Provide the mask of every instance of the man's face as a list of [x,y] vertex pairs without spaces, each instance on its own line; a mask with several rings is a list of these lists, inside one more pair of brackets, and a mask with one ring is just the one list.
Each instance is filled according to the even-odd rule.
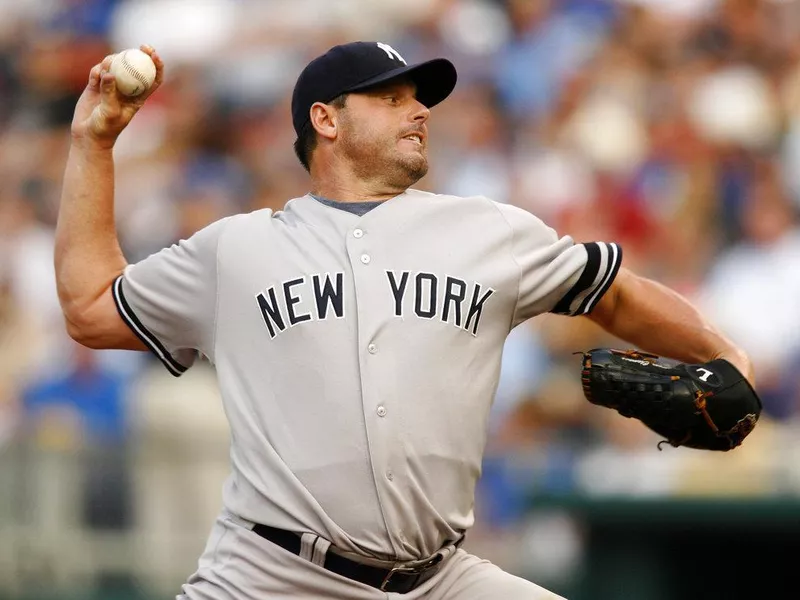
[[338,150],[353,167],[354,172],[364,179],[378,180],[391,186],[405,188],[411,186],[428,172],[427,149],[427,121],[430,111],[415,98],[416,86],[407,80],[397,80],[369,90],[348,95],[345,107],[339,110],[339,133],[337,139]]

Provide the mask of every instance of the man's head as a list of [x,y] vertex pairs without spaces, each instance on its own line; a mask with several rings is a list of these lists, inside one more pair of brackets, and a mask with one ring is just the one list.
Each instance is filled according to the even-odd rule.
[[455,86],[456,72],[452,64],[443,58],[411,66],[390,46],[375,42],[357,42],[335,47],[313,61],[302,72],[296,84],[292,100],[293,125],[298,136],[294,149],[305,168],[310,171],[315,150],[321,142],[340,160],[350,163],[350,167],[360,176],[373,179],[379,175],[411,185],[427,172],[427,130],[425,124],[429,114],[428,109],[446,98]]

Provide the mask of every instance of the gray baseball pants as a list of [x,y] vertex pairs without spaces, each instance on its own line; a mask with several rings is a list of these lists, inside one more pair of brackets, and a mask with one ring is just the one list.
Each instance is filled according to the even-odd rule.
[[387,593],[340,576],[289,552],[251,532],[247,524],[234,517],[222,514],[216,521],[196,572],[182,588],[182,593],[176,600],[474,600],[565,600],[559,596],[525,580],[509,574],[492,564],[460,549],[446,561],[438,573],[428,581],[407,594]]

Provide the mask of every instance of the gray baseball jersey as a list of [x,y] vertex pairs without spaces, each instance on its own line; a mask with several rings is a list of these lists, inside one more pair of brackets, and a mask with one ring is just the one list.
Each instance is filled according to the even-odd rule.
[[215,365],[232,434],[232,472],[223,492],[225,509],[248,520],[289,530],[313,532],[346,551],[382,558],[418,559],[459,538],[473,523],[473,499],[484,447],[486,422],[497,383],[504,340],[514,326],[545,311],[577,316],[590,311],[610,285],[621,263],[621,250],[613,243],[574,244],[526,211],[479,197],[463,198],[409,190],[361,216],[323,204],[309,195],[289,201],[283,211],[264,210],[226,218],[126,269],[113,288],[120,315],[176,376],[188,369],[197,350]]

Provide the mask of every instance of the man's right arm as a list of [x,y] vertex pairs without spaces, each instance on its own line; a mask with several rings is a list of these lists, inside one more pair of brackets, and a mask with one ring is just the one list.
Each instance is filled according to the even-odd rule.
[[142,47],[153,59],[157,68],[156,81],[147,93],[134,98],[126,98],[117,92],[113,77],[108,71],[112,56],[107,57],[91,71],[88,84],[77,104],[72,125],[72,142],[65,172],[56,233],[55,268],[59,298],[69,335],[83,345],[94,348],[148,349],[119,315],[111,293],[112,283],[128,265],[118,243],[114,219],[114,177],[113,146],[120,133],[163,80],[163,63],[150,47]]
[[55,266],[58,294],[69,335],[81,344],[93,348],[118,348],[144,350],[144,345],[118,315],[111,293],[111,285],[127,264],[118,243],[114,221],[113,194],[113,161],[111,149],[102,148],[93,142],[82,142],[73,141],[66,168],[56,233],[55,252]]

